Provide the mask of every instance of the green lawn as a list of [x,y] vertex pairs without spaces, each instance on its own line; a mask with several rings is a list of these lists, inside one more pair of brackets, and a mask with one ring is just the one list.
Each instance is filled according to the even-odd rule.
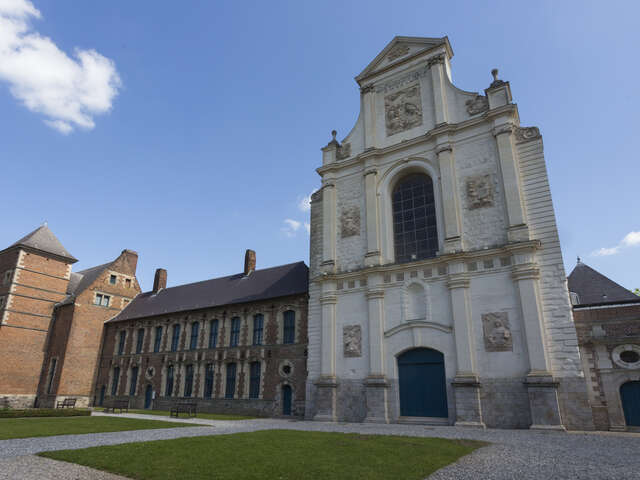
[[44,457],[76,463],[136,479],[242,479],[277,479],[281,480],[322,479],[364,479],[371,480],[386,479],[419,480],[485,444],[480,442],[408,437],[280,430],[135,443],[75,450],[68,450],[40,453]]
[[[245,416],[235,415],[219,414],[209,413],[197,413],[196,418],[215,420],[244,420],[256,418],[256,417]],[[130,409],[128,413],[162,416],[169,416],[170,412],[166,410],[150,410],[146,409],[140,410],[134,409]],[[180,414],[180,418],[190,418],[185,414]],[[103,408],[95,408],[96,411],[103,411]]]
[[184,427],[191,427],[199,425],[151,420],[143,420],[127,418],[103,417],[84,417],[36,418],[22,418],[0,419],[0,440],[19,438],[38,437],[58,435],[93,433],[149,429]]

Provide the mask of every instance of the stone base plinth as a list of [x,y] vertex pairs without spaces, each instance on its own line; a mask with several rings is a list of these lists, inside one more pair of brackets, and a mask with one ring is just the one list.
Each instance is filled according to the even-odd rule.
[[313,418],[314,421],[318,421],[333,422],[337,421],[336,409],[337,383],[335,377],[320,377],[314,384],[316,387],[316,405],[317,411]]
[[387,398],[388,390],[390,385],[385,376],[370,376],[365,379],[364,383],[365,387],[366,407],[366,416],[363,422],[370,423],[389,423]]
[[531,374],[527,376],[525,383],[528,393],[531,415],[531,424],[530,429],[545,430],[565,430],[561,417],[557,392],[558,384],[550,374]]
[[452,385],[454,389],[456,412],[456,417],[455,426],[461,426],[479,428],[485,428],[482,415],[482,409],[480,395],[480,390],[481,386],[476,375],[459,375],[454,378]]

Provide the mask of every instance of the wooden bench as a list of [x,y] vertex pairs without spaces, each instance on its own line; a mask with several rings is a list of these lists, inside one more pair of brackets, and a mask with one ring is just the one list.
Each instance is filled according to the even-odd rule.
[[119,410],[121,414],[123,410],[128,413],[129,403],[129,399],[114,399],[105,402],[104,409],[104,413],[108,413],[110,409],[113,413],[117,413],[114,411]]
[[56,404],[56,408],[63,408],[61,409],[68,408],[75,408],[76,400],[76,398],[66,398],[62,401],[58,401]]
[[170,412],[171,417],[175,416],[177,418],[180,413],[187,413],[189,417],[195,417],[197,412],[197,402],[177,402],[171,407]]

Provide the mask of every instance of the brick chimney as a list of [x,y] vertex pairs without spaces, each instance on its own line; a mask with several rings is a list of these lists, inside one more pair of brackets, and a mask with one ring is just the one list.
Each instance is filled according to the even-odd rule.
[[250,249],[247,249],[245,254],[244,271],[244,275],[247,276],[255,270],[256,266],[256,252]]
[[126,249],[121,252],[121,257],[124,257],[131,268],[130,274],[134,275],[136,274],[138,258],[138,253],[132,250]]
[[167,280],[167,270],[160,268],[158,268],[155,273],[153,289],[152,292],[155,294],[161,290],[166,288]]

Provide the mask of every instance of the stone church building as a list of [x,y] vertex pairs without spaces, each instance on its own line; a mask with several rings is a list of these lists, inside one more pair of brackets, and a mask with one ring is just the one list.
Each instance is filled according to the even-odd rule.
[[452,49],[447,38],[395,37],[356,78],[360,91],[360,114],[353,129],[340,143],[335,137],[322,149],[321,188],[312,196],[311,225],[308,382],[306,416],[317,420],[381,422],[416,421],[486,427],[556,429],[593,429],[593,425],[571,309],[539,128],[521,126],[509,83],[493,72],[493,82],[481,93],[463,91],[452,84]]

